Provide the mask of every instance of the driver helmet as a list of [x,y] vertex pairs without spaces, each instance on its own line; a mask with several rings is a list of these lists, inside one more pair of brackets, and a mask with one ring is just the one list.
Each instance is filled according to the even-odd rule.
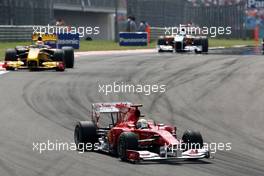
[[139,129],[144,129],[148,128],[148,123],[146,119],[139,119],[137,122],[136,127]]
[[37,41],[36,44],[37,45],[44,45],[44,43],[41,36],[39,36]]
[[186,34],[186,29],[184,28],[182,28],[180,32],[180,35],[185,36]]

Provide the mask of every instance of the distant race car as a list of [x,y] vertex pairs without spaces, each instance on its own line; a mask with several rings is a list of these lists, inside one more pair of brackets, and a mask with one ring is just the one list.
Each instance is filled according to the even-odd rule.
[[184,133],[182,139],[179,139],[176,134],[176,127],[162,124],[157,124],[152,120],[139,119],[143,117],[139,109],[143,105],[137,105],[127,102],[118,102],[116,103],[100,103],[92,104],[92,110],[91,121],[81,121],[77,123],[74,133],[74,139],[77,146],[84,146],[87,144],[92,144],[96,149],[94,150],[105,152],[120,157],[122,161],[126,161],[135,162],[151,160],[195,160],[210,157],[210,153],[207,149],[203,148],[203,138],[199,132],[188,130]]
[[186,52],[193,51],[198,54],[203,53],[207,53],[208,51],[208,39],[206,36],[196,35],[187,35],[185,31],[184,30],[179,33],[180,34],[169,36],[162,36],[158,39],[157,46],[158,52],[174,52],[172,51],[179,52]]
[[48,46],[49,45],[39,44],[38,43],[34,45],[24,46],[18,46],[14,48],[10,49],[7,49],[5,55],[5,61],[3,67],[7,69],[5,70],[27,69],[34,71],[44,69],[54,69],[57,71],[64,71],[66,67],[67,68],[73,68],[74,66],[74,49],[71,47],[64,47],[61,49],[54,49]]
[[208,38],[203,36],[184,35],[176,35],[174,41],[175,47],[174,47],[176,52],[194,51],[194,52],[199,54],[200,53],[207,53],[208,51]]
[[157,48],[158,52],[173,52],[174,50],[174,36],[163,36],[165,37],[160,37],[157,42]]

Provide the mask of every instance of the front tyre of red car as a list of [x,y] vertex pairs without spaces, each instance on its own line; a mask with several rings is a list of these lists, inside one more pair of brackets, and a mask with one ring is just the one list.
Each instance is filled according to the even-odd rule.
[[137,150],[138,148],[138,137],[135,133],[129,132],[124,132],[120,135],[117,149],[118,151],[118,155],[122,161],[128,161],[127,154],[127,150]]
[[203,140],[202,136],[199,131],[186,130],[183,135],[182,138],[183,141],[185,145],[184,148],[185,150],[194,149],[199,149],[203,148]]
[[[195,149],[199,149],[203,148],[203,140],[202,136],[199,131],[186,130],[183,135],[182,139],[185,145],[184,144],[184,149],[186,150]],[[199,160],[199,158],[191,158],[187,160],[194,161]],[[210,157],[210,153],[208,151],[208,156],[206,158]]]

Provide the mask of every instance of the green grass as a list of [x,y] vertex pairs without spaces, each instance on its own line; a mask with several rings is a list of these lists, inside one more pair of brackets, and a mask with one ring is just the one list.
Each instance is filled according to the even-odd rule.
[[[154,40],[149,46],[137,47],[127,47],[119,46],[119,44],[112,41],[96,40],[92,41],[81,41],[80,47],[79,51],[95,51],[114,50],[121,50],[140,49],[145,49],[154,48],[156,47],[156,43]],[[246,40],[236,39],[229,40],[219,39],[209,39],[209,46],[212,47],[222,46],[227,47],[231,47],[235,45],[247,45],[254,46],[256,41],[252,40]],[[15,46],[22,45],[27,45],[32,44],[29,42],[1,42],[0,45],[0,59],[1,61],[4,57],[5,50],[8,48],[14,48]]]
[[94,40],[96,41],[81,41],[80,48],[79,52],[80,51],[97,51],[118,50],[122,50],[139,49],[144,49],[155,48],[156,46],[156,42],[151,42],[149,46],[135,46],[129,47],[119,46],[119,44],[112,41]]
[[234,39],[209,39],[209,46],[212,47],[216,47],[220,46],[227,47],[231,47],[235,45],[240,45],[255,46],[255,44],[256,44],[254,40],[250,40]]

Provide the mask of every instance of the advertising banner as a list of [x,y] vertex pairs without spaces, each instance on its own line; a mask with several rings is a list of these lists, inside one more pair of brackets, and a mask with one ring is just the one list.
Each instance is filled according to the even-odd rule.
[[49,41],[45,42],[45,43],[53,48],[61,48],[65,46],[69,46],[74,48],[75,49],[79,49],[80,45],[80,41],[79,34],[76,34],[66,33],[64,34],[57,34],[57,40],[56,42],[52,41]]
[[32,39],[33,41],[37,41],[39,36],[41,36],[43,41],[46,44],[44,45],[48,45],[53,48],[61,48],[65,46],[69,46],[74,48],[75,49],[79,49],[80,45],[80,38],[78,33],[76,34],[67,33],[64,33],[60,34],[34,34],[32,35]]
[[255,31],[255,38],[263,38],[264,36],[264,0],[247,0],[246,9],[246,14],[245,25],[246,29],[250,29]]
[[146,32],[120,32],[119,35],[119,45],[122,46],[147,46],[148,42],[148,37]]

